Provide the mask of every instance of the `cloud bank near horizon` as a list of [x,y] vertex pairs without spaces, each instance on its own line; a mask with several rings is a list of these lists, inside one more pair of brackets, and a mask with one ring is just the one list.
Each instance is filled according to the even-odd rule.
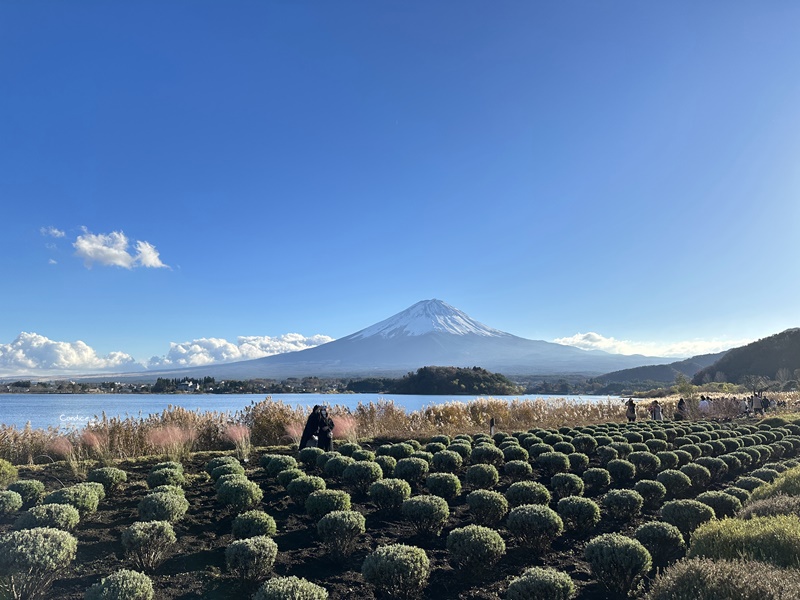
[[628,355],[639,354],[649,356],[684,358],[705,354],[717,353],[732,348],[744,345],[753,341],[752,339],[730,340],[692,340],[666,343],[626,340],[619,340],[613,337],[607,337],[595,332],[579,333],[569,337],[557,338],[552,342],[588,350],[601,350],[610,353]]

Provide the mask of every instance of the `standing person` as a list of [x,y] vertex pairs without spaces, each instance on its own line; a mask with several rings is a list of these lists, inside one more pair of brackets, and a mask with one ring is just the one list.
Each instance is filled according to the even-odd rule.
[[680,397],[674,417],[675,420],[685,420],[687,417],[687,406],[685,400]]
[[306,447],[317,445],[314,441],[319,436],[320,422],[320,411],[321,407],[319,405],[315,405],[310,413],[303,431],[299,445],[299,449],[301,450]]
[[662,408],[660,404],[656,399],[651,404],[649,408],[650,413],[652,420],[663,421],[663,415]]
[[319,447],[326,451],[331,451],[333,447],[333,430],[335,426],[334,421],[329,417],[327,409],[327,407],[320,407],[319,420]]
[[626,415],[629,422],[634,422],[636,419],[636,409],[635,404],[632,398],[627,402]]

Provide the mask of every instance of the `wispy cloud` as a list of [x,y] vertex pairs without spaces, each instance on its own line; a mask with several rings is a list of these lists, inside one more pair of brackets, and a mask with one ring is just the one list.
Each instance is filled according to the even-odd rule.
[[556,343],[577,347],[586,350],[600,350],[611,353],[624,355],[641,354],[651,356],[674,357],[685,357],[718,352],[749,343],[751,339],[731,340],[722,340],[718,339],[704,340],[699,339],[666,343],[626,340],[619,340],[613,337],[607,337],[595,332],[579,333],[569,337],[558,338],[552,341]]
[[0,344],[0,373],[24,374],[62,372],[90,372],[116,370],[133,370],[138,366],[134,358],[123,352],[112,352],[105,356],[99,356],[95,350],[82,341],[68,342],[55,341],[39,334],[23,332],[10,344]]
[[115,266],[130,269],[141,266],[148,268],[170,268],[162,262],[155,246],[145,241],[136,241],[134,245],[136,254],[132,254],[129,250],[129,241],[126,235],[121,231],[114,231],[108,234],[92,234],[84,227],[84,233],[77,238],[73,245],[76,250],[76,255],[82,258],[86,267],[91,268],[95,263],[104,266]]
[[66,235],[64,231],[60,230],[53,226],[49,226],[40,228],[40,233],[44,236],[52,237],[57,238],[62,238]]
[[306,349],[332,341],[333,338],[323,335],[316,335],[308,337],[293,332],[276,337],[262,336],[240,336],[235,343],[219,338],[202,338],[180,343],[171,343],[167,356],[151,358],[148,362],[149,369],[197,366],[246,360]]

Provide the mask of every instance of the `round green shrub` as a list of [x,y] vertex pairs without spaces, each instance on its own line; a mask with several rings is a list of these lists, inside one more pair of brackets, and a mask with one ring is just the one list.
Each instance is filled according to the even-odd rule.
[[482,489],[488,489],[495,486],[499,481],[499,474],[496,467],[491,464],[485,464],[484,463],[471,465],[467,470],[465,476],[465,482],[473,488]]
[[425,451],[435,455],[436,453],[441,451],[446,450],[447,446],[448,445],[437,442],[430,442],[424,446]]
[[564,526],[560,516],[554,511],[546,506],[535,504],[516,506],[510,511],[506,520],[506,527],[510,534],[516,538],[523,545],[540,552],[544,550],[559,536],[563,533]]
[[644,503],[644,507],[651,510],[656,509],[660,507],[666,495],[666,487],[661,483],[655,480],[649,480],[645,479],[639,481],[635,484],[633,489],[642,496]]
[[[214,486],[217,491],[225,484],[232,481],[249,481],[246,475],[240,474],[232,474],[223,475],[215,481]],[[168,490],[181,495],[185,495],[185,492],[177,492],[174,490],[183,490],[178,486],[159,486],[151,490],[152,492]]]
[[382,471],[383,477],[388,478],[393,477],[394,469],[397,463],[395,459],[390,456],[386,455],[377,455],[374,462],[375,462],[380,466]]
[[280,472],[276,476],[276,481],[285,489],[291,481],[297,478],[305,475],[305,472],[298,468],[291,468]]
[[662,568],[683,557],[687,550],[683,535],[677,527],[668,523],[657,521],[652,521],[639,526],[635,531],[633,537],[641,543],[650,553],[654,566]]
[[582,479],[576,475],[571,473],[558,473],[551,478],[550,487],[553,491],[554,496],[557,500],[569,496],[579,496],[583,495],[584,489],[584,484]]
[[531,481],[520,481],[510,485],[505,494],[507,500],[510,507],[515,507],[527,504],[535,504],[548,505],[551,501],[551,495],[548,489],[542,483]]
[[14,491],[4,490],[0,492],[0,517],[12,514],[20,510],[23,506],[23,500],[21,495]]
[[214,470],[218,467],[225,464],[235,464],[241,466],[239,460],[235,457],[228,455],[217,457],[212,459],[205,465],[205,470],[210,476]]
[[419,533],[438,535],[451,515],[447,501],[438,496],[430,495],[421,495],[405,500],[401,506],[401,514],[412,526]]
[[274,577],[270,579],[262,585],[253,597],[253,600],[328,600],[328,593],[324,588],[305,579],[294,576],[288,576],[286,577]]
[[358,537],[366,532],[365,516],[355,511],[347,510],[335,510],[324,515],[317,524],[317,532],[329,554],[337,560],[351,555],[355,549]]
[[418,451],[422,449],[422,445],[420,441],[415,439],[409,439],[402,443],[404,443],[411,446],[412,447],[414,451]]
[[659,458],[654,454],[650,452],[635,451],[627,456],[627,461],[634,465],[636,477],[641,479],[653,477],[660,470],[661,462]]
[[338,446],[338,451],[344,456],[352,457],[353,453],[362,448],[359,444],[351,442],[347,442]]
[[27,511],[18,517],[14,524],[14,529],[53,528],[71,532],[78,524],[80,520],[80,515],[78,511],[74,506],[66,504],[42,504],[31,508]]
[[350,510],[351,506],[351,501],[350,496],[346,491],[326,489],[312,492],[305,501],[305,505],[306,513],[315,520],[319,519],[330,512],[338,510]]
[[557,507],[557,511],[562,520],[564,527],[568,530],[583,534],[591,530],[600,522],[601,516],[600,508],[597,503],[590,499],[578,496],[567,496],[558,501]]
[[677,527],[684,536],[684,538],[688,540],[694,530],[702,524],[715,518],[714,510],[709,506],[698,501],[694,500],[674,500],[665,503],[661,510],[661,514],[662,520]]
[[454,529],[448,534],[446,545],[449,555],[449,560],[454,567],[463,569],[472,572],[479,572],[491,567],[506,553],[505,543],[498,532],[487,527],[476,525],[469,525],[464,527]]
[[235,512],[239,512],[256,507],[260,503],[263,498],[263,492],[257,483],[247,480],[233,480],[225,483],[217,490],[217,498],[220,503],[228,507]]
[[639,588],[643,579],[651,569],[652,563],[651,556],[645,547],[637,540],[615,533],[599,535],[587,544],[584,554],[586,559],[590,564],[592,572],[599,582],[612,592],[623,594],[629,593]]
[[96,512],[99,502],[99,498],[96,492],[90,488],[75,486],[62,488],[51,493],[46,496],[43,502],[47,504],[68,504],[76,508],[82,517],[89,514]]
[[298,467],[298,462],[294,457],[286,455],[278,455],[270,458],[266,463],[261,465],[264,469],[265,473],[268,477],[275,477],[282,471],[289,469],[293,469]]
[[493,525],[499,522],[508,512],[509,504],[506,498],[498,492],[487,490],[477,490],[468,494],[466,500],[472,518],[477,524],[484,525]]
[[680,471],[672,469],[667,469],[658,474],[656,478],[658,482],[665,486],[668,498],[681,498],[691,489],[692,481],[688,475]]
[[409,444],[405,443],[400,443],[396,444],[392,444],[387,450],[387,454],[399,462],[402,459],[409,458],[415,450],[415,448]]
[[426,461],[430,467],[433,458],[433,454],[429,452],[420,450],[412,453],[411,458],[419,458]]
[[635,518],[640,512],[644,502],[642,496],[634,490],[628,489],[610,490],[602,499],[602,505],[605,512],[612,518],[618,520],[629,520]]
[[13,589],[17,598],[43,598],[52,582],[58,578],[75,558],[77,549],[77,540],[68,532],[52,528],[32,528],[0,534],[0,571],[5,585]]
[[367,556],[362,566],[362,574],[365,580],[376,587],[378,591],[395,598],[404,599],[413,598],[421,593],[427,584],[430,573],[430,562],[424,550],[419,548],[402,544],[393,544],[377,548],[374,552]]
[[574,445],[566,441],[560,441],[562,442],[557,442],[553,444],[553,450],[556,452],[560,452],[568,455],[576,452]]
[[210,474],[211,478],[215,480],[219,479],[222,475],[232,474],[245,475],[245,470],[243,466],[238,462],[230,462],[224,463],[214,468]]
[[346,485],[354,489],[357,493],[366,494],[370,486],[375,482],[383,478],[383,472],[380,466],[376,462],[364,461],[357,461],[346,468],[342,474],[342,482]]
[[439,496],[447,500],[451,500],[458,496],[461,492],[461,483],[458,477],[451,473],[433,473],[427,477],[426,486],[429,492],[434,495]]
[[620,459],[612,459],[606,465],[606,469],[610,474],[612,482],[617,486],[625,485],[633,481],[636,476],[636,468],[634,464],[626,460]]
[[452,473],[458,470],[462,466],[463,460],[459,453],[448,450],[441,450],[433,455],[432,464],[433,469],[438,472],[443,472]]
[[154,590],[152,580],[146,575],[137,571],[122,569],[111,574],[92,586],[85,592],[84,600],[152,600],[154,596]]
[[18,469],[11,463],[4,459],[0,458],[0,488],[4,488],[14,481],[18,479]]
[[606,469],[600,468],[589,468],[581,476],[585,486],[585,492],[595,495],[600,493],[610,485],[611,481],[611,475]]
[[182,519],[189,507],[189,503],[184,497],[174,494],[166,492],[152,492],[143,498],[138,505],[138,509],[140,520],[147,521],[162,521],[175,522]]
[[724,479],[728,472],[728,467],[725,461],[719,458],[708,456],[703,456],[695,460],[695,464],[705,467],[710,472],[712,481],[718,482]]
[[389,510],[398,509],[404,501],[411,497],[411,487],[407,481],[400,479],[394,479],[390,478],[377,481],[370,486],[369,491],[369,496],[379,509],[384,510]]
[[268,536],[256,536],[250,538],[234,541],[225,550],[226,565],[228,570],[243,581],[256,582],[265,578],[272,570],[277,555],[278,547],[274,540]]
[[308,468],[312,468],[316,466],[317,460],[320,456],[325,454],[325,451],[318,447],[305,447],[299,451],[298,456],[300,462]]
[[471,453],[470,461],[473,465],[480,464],[487,464],[501,467],[505,459],[503,451],[495,446],[486,444],[474,447]]
[[135,522],[122,533],[122,546],[127,556],[131,557],[137,566],[148,571],[156,569],[163,561],[170,547],[176,543],[177,539],[172,525],[166,521]]
[[502,450],[502,453],[504,458],[504,462],[520,460],[518,461],[526,461],[529,459],[529,455],[528,451],[523,448],[519,446],[509,446]]
[[182,473],[184,472],[184,467],[180,462],[174,461],[164,461],[166,462],[161,462],[151,467],[150,472],[151,473],[164,469],[176,470]]
[[45,485],[40,481],[32,479],[18,480],[8,485],[8,490],[18,493],[22,500],[24,509],[37,504],[45,496]]
[[353,452],[351,456],[354,460],[359,461],[363,461],[374,462],[376,457],[375,453],[369,450],[365,449],[360,449]]
[[532,476],[533,470],[530,464],[527,461],[513,460],[505,463],[504,467],[504,474],[512,479],[516,481],[528,478]]
[[470,458],[472,450],[472,446],[470,444],[462,443],[457,441],[452,444],[448,446],[447,451],[454,452],[458,454],[462,458],[462,463]]
[[568,458],[570,466],[570,471],[577,474],[583,473],[589,466],[589,457],[585,454],[577,452],[568,454]]
[[780,473],[776,470],[762,467],[751,472],[749,476],[758,478],[768,483],[772,482],[779,477]]
[[750,496],[750,492],[741,488],[730,486],[722,490],[722,491],[737,498],[743,505],[749,500]]
[[563,472],[568,472],[570,468],[569,458],[568,455],[560,452],[546,452],[536,456],[536,464],[543,471],[545,475],[550,476]]
[[701,465],[696,463],[690,463],[681,467],[680,466],[680,471],[688,476],[691,481],[692,488],[697,491],[706,490],[711,483],[711,474],[709,470]]
[[346,456],[335,456],[330,458],[325,463],[323,467],[323,471],[326,476],[331,478],[340,479],[343,475],[345,470],[350,466],[357,463],[352,457]]
[[543,443],[536,443],[527,448],[529,453],[530,459],[538,459],[539,456],[546,453],[550,453],[554,451],[553,447],[551,445]]
[[669,451],[660,451],[656,453],[656,455],[660,462],[660,471],[671,469],[677,469],[680,463],[678,456],[675,452]]
[[290,482],[287,487],[287,492],[294,502],[300,504],[304,504],[307,498],[312,492],[326,489],[325,481],[322,478],[314,476],[303,476],[295,479]]
[[698,495],[695,499],[700,502],[707,505],[713,509],[715,516],[719,519],[733,517],[742,509],[742,503],[735,497],[720,491],[709,491]]
[[232,534],[235,539],[243,539],[258,536],[274,536],[277,531],[276,523],[273,517],[261,510],[250,510],[237,515],[232,522]]
[[123,483],[127,482],[127,474],[124,470],[113,467],[103,467],[91,470],[88,474],[88,481],[102,484],[106,493],[110,495],[116,492],[121,487]]
[[748,476],[744,476],[738,478],[735,483],[735,486],[746,490],[752,493],[759,487],[764,486],[765,484],[764,480],[757,478]]
[[411,485],[415,485],[421,482],[427,475],[429,471],[429,465],[425,460],[414,457],[399,459],[393,471],[394,478],[402,479],[408,481]]
[[576,587],[568,574],[549,567],[533,567],[525,570],[521,576],[512,580],[509,585],[506,596],[507,600],[571,600],[576,595]]
[[185,478],[182,471],[174,468],[162,468],[148,473],[147,480],[148,487],[153,488],[163,485],[170,485],[181,486],[185,484]]

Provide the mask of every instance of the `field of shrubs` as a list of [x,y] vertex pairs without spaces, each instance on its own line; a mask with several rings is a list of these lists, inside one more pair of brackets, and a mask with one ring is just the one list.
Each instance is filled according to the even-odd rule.
[[437,435],[398,442],[379,440],[339,443],[334,452],[276,447],[228,452],[196,452],[172,461],[162,457],[95,464],[82,470],[64,462],[21,467],[0,461],[0,597],[80,599],[253,598],[257,600],[422,598],[595,599],[637,597],[653,600],[799,598],[800,594],[800,423],[773,416],[763,420],[612,423],[488,434]]

